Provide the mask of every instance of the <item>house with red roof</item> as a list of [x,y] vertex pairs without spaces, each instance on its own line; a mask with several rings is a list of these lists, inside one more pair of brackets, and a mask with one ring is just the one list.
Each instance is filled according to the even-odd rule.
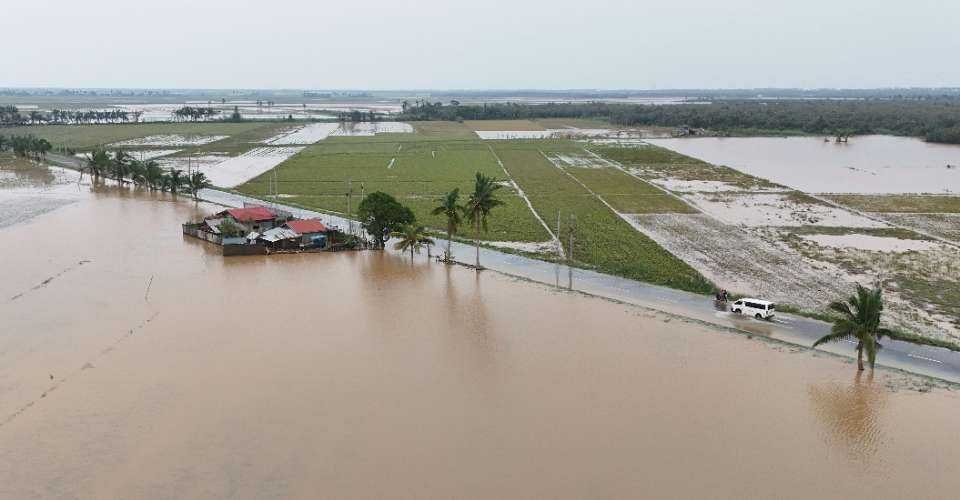
[[294,231],[301,236],[301,245],[313,247],[325,247],[328,234],[334,230],[327,226],[319,219],[303,219],[286,221],[284,227]]
[[292,217],[288,214],[263,206],[251,206],[242,208],[232,208],[222,211],[207,218],[210,219],[228,220],[241,226],[248,232],[254,232],[261,233],[272,228],[280,226]]

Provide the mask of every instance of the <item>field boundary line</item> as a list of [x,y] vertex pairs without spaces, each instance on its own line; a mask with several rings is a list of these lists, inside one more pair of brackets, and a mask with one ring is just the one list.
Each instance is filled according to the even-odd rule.
[[615,161],[602,157],[596,153],[583,146],[583,150],[598,160],[606,163],[619,170],[627,175],[652,187],[680,201],[680,202],[696,211],[696,213],[703,213],[699,208],[693,205],[679,195],[654,184],[638,177],[630,172],[619,163]]
[[955,248],[960,248],[960,243],[934,235],[925,231],[905,226],[874,216],[869,213],[850,207],[845,206],[835,202],[819,194],[809,193],[802,191],[798,191],[812,198],[827,204],[841,210],[844,210],[877,222],[896,228],[912,232]]
[[543,157],[552,165],[568,176],[587,191],[590,194],[606,206],[610,210],[636,231],[653,240],[653,238],[645,232],[640,229],[629,217],[628,214],[622,213],[618,211],[609,203],[572,174],[552,160],[541,150],[538,150]]
[[565,251],[559,239],[559,235],[555,235],[546,222],[534,208],[530,200],[522,189],[509,172],[500,158],[495,152],[492,146],[488,145],[489,150],[517,192],[519,196],[523,199],[533,215],[541,224],[551,237],[551,241],[555,242],[557,246],[557,250],[558,254],[561,258],[566,259]]

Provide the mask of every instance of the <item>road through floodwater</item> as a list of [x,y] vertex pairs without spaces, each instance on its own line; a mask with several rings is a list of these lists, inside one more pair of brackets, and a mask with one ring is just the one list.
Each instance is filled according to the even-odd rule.
[[555,497],[857,498],[952,497],[960,486],[954,467],[960,460],[960,441],[954,439],[960,400],[953,390],[929,386],[925,379],[883,370],[858,376],[847,360],[746,337],[699,322],[489,272],[482,273],[383,251],[223,258],[217,247],[181,235],[181,222],[217,210],[216,205],[113,187],[65,182],[42,189],[76,198],[70,203],[0,229],[3,252],[0,271],[0,498],[188,498]]

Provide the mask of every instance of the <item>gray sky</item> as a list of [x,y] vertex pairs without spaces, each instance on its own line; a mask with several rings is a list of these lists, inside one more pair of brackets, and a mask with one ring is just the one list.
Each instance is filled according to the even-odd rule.
[[960,86],[960,1],[816,0],[769,1],[741,0],[508,0],[342,0],[12,0],[3,4],[0,28],[5,44],[0,86],[255,88],[498,88],[690,88]]

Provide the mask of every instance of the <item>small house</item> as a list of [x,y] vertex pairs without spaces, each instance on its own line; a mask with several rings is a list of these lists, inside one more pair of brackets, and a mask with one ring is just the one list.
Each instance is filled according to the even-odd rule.
[[275,227],[262,232],[256,240],[264,244],[271,249],[288,250],[300,248],[300,234],[293,230],[286,227]]
[[245,228],[247,231],[262,232],[281,225],[286,221],[286,217],[269,208],[260,206],[227,209],[206,219],[229,219]]
[[322,223],[321,219],[304,219],[302,220],[292,220],[285,223],[284,227],[291,229],[300,235],[300,245],[306,247],[315,247],[322,248],[327,245],[328,234],[334,230]]

